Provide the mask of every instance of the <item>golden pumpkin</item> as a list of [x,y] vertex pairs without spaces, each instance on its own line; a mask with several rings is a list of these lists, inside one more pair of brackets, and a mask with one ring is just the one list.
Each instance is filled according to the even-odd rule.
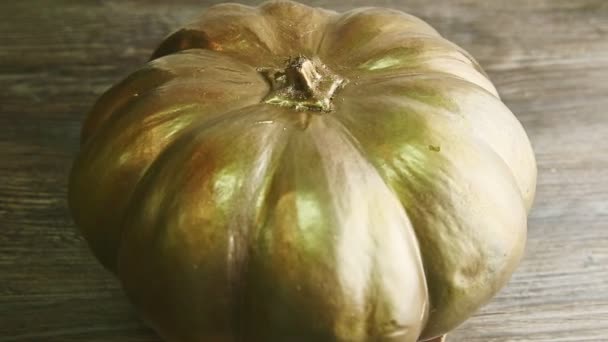
[[105,93],[94,106],[82,129],[82,147],[71,173],[69,199],[74,218],[98,259],[121,280],[128,296],[145,320],[167,341],[417,341],[441,336],[465,320],[507,282],[524,251],[527,212],[534,198],[536,171],[531,145],[520,123],[500,100],[495,89],[474,59],[418,18],[390,9],[362,8],[341,14],[288,1],[271,1],[256,8],[234,4],[217,5],[206,10],[197,20],[165,38],[150,62]]

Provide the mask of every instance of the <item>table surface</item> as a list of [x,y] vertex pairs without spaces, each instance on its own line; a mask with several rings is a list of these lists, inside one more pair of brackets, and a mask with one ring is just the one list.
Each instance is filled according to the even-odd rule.
[[[160,341],[139,321],[115,279],[94,260],[70,217],[66,201],[67,176],[77,150],[80,125],[92,103],[104,90],[144,62],[161,37],[214,1],[126,1],[64,0],[44,1],[23,0],[0,3],[0,342],[17,341]],[[315,0],[307,3],[342,10],[371,4],[401,9],[426,19],[444,35],[473,54],[485,68],[507,104],[524,124],[536,152],[539,172],[537,201],[529,219],[529,238],[525,259],[507,287],[488,305],[450,335],[450,341],[608,341],[608,0],[513,0],[509,1],[441,0],[357,0],[349,1]]]

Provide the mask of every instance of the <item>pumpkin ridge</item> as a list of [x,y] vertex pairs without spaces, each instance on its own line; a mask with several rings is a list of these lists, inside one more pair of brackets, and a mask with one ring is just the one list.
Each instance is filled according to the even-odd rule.
[[[205,10],[194,20],[186,26],[171,33],[164,39],[152,55],[152,59],[173,54],[180,51],[190,49],[202,49],[217,52],[231,57],[256,68],[257,63],[249,59],[263,55],[273,58],[278,52],[273,31],[266,18],[258,7],[252,7],[238,4],[226,3],[210,6]],[[242,37],[243,32],[248,33],[247,37]],[[251,49],[250,54],[242,51]]]
[[[350,88],[344,93],[345,100],[333,115],[327,117],[341,122],[355,139],[362,150],[393,192],[398,195],[414,227],[423,258],[432,308],[428,324],[422,336],[428,338],[444,333],[460,323],[497,291],[511,273],[521,253],[521,227],[525,225],[517,203],[523,203],[511,171],[487,145],[481,144],[461,115],[437,115],[437,111],[449,112],[438,103],[431,106],[419,100],[406,99],[410,94],[406,91],[395,92],[384,85],[375,90],[368,86]],[[489,206],[503,222],[474,213]],[[488,260],[488,267],[470,266],[477,260]],[[483,174],[480,180],[474,180],[466,172]],[[477,250],[487,254],[487,259],[475,255]],[[450,96],[439,88],[430,87],[442,95]],[[465,167],[460,159],[470,160],[471,165]],[[502,238],[488,236],[489,232],[499,233]],[[488,93],[481,92],[493,101],[499,101]],[[484,200],[479,203],[471,196],[478,196]],[[489,193],[487,189],[497,189],[497,193]],[[419,80],[403,83],[416,85]],[[488,179],[495,180],[495,185],[488,184]],[[468,208],[463,203],[478,204]],[[462,259],[453,259],[454,253]],[[512,230],[513,236],[504,235]],[[512,217],[507,216],[510,207]],[[508,198],[514,203],[506,204]],[[460,314],[449,315],[452,311]],[[482,282],[486,288],[479,287]],[[451,110],[458,112],[458,107]]]
[[[144,102],[143,98],[153,92],[157,92],[159,88],[164,89],[171,86],[183,84],[189,81],[200,82],[200,63],[210,62],[205,59],[223,59],[230,64],[243,63],[230,56],[221,54],[208,50],[203,53],[185,50],[166,57],[152,60],[114,86],[106,90],[95,103],[84,123],[81,133],[81,145],[92,139],[92,135],[101,130],[104,125],[113,120],[112,118],[124,111],[138,102]],[[250,72],[252,76],[256,74],[255,69],[233,70],[242,73],[241,78],[245,78],[245,73]],[[149,83],[139,85],[144,77],[152,79]],[[225,67],[212,65],[216,70],[223,71]],[[191,59],[188,64],[183,62]]]
[[[528,145],[521,145],[519,150],[513,151],[511,146],[516,146],[517,140],[529,141],[521,124],[499,98],[484,88],[477,84],[453,75],[434,71],[425,73],[411,74],[404,73],[369,75],[361,79],[355,87],[349,89],[343,94],[347,99],[367,97],[373,99],[381,96],[387,100],[407,98],[414,104],[427,106],[427,112],[448,117],[452,116],[460,119],[453,121],[455,125],[466,125],[468,134],[478,137],[480,141],[487,145],[503,160],[516,182],[526,204],[527,210],[531,209],[535,186],[536,170],[533,153]],[[488,109],[486,114],[472,105],[483,103]],[[507,138],[508,144],[498,137],[502,134]],[[420,90],[425,90],[419,94],[415,94]]]
[[[260,318],[250,322],[251,334],[256,334],[260,324],[270,324],[275,332],[258,336],[260,341],[280,340],[290,332],[320,337],[314,340],[355,340],[396,337],[413,339],[420,328],[418,321],[426,317],[427,306],[418,302],[409,302],[411,293],[426,292],[426,287],[412,279],[424,282],[423,269],[408,265],[420,257],[415,240],[408,240],[413,232],[400,229],[408,222],[402,207],[373,168],[345,135],[338,122],[327,116],[314,118],[306,130],[295,130],[290,134],[291,143],[286,147],[277,163],[279,169],[272,171],[272,185],[263,201],[267,208],[257,239],[256,255],[252,264],[249,301],[245,307],[256,307]],[[317,219],[308,216],[311,209],[304,206],[306,196],[313,196],[310,200],[318,206],[324,203]],[[407,258],[387,258],[389,252],[408,254]],[[321,234],[318,239],[306,240],[307,234]],[[364,282],[375,275],[381,280],[377,282]],[[383,232],[387,232],[391,239],[382,241]],[[371,240],[359,240],[368,234]],[[399,301],[390,300],[396,295],[397,290]],[[411,282],[403,281],[408,274]],[[313,315],[313,307],[320,309]],[[292,330],[306,327],[310,330]],[[393,272],[401,267],[401,272]],[[396,283],[402,286],[395,289]]]
[[[82,146],[88,141],[95,132],[101,130],[101,127],[117,112],[124,108],[132,102],[137,100],[141,95],[145,95],[155,90],[155,87],[171,81],[174,77],[170,72],[164,70],[152,68],[154,67],[148,65],[136,71],[132,74],[128,76],[116,85],[106,90],[95,103],[91,109],[89,114],[86,119],[81,130],[80,141]],[[160,79],[154,80],[156,82],[143,84],[144,90],[134,86],[142,81],[137,77],[142,77],[140,73],[153,73],[158,72]],[[119,99],[118,103],[112,103],[111,109],[108,109],[104,102],[119,96],[115,95],[122,92],[132,87],[136,87],[131,92],[132,96],[123,99]]]
[[[278,149],[286,133],[269,125],[255,122],[267,118],[282,119],[279,111],[268,112],[269,106],[262,104],[254,104],[233,111],[192,128],[164,150],[149,168],[138,184],[136,191],[130,201],[129,214],[123,220],[122,241],[120,246],[118,273],[129,296],[136,304],[144,301],[139,292],[148,293],[161,290],[166,287],[184,290],[174,292],[173,300],[160,303],[149,303],[143,311],[147,320],[158,323],[159,317],[167,315],[166,310],[174,311],[189,302],[189,295],[198,296],[196,287],[190,287],[179,279],[189,279],[193,282],[201,282],[199,276],[204,269],[213,270],[219,284],[207,290],[230,293],[217,299],[214,305],[219,311],[217,319],[222,322],[217,329],[235,329],[239,323],[239,305],[246,282],[244,278],[249,256],[248,242],[253,236],[253,215],[260,201],[256,199],[264,185],[259,181],[266,176],[266,169],[271,166],[270,161],[276,158],[276,152],[269,153],[266,148]],[[222,155],[217,153],[217,145],[232,141],[222,131],[230,131],[229,136],[238,139],[240,148],[245,147],[243,142],[263,139],[245,154],[247,159],[259,167],[243,171],[232,169],[244,163],[236,154]],[[186,336],[201,328],[197,324],[199,315],[193,315],[192,319],[182,322],[170,320],[160,325],[160,334],[172,341],[177,336]],[[141,277],[151,281],[147,268],[162,270],[168,266],[160,255],[166,255],[166,250],[175,250],[176,258],[169,258],[170,263],[182,271],[172,273],[160,272],[156,285],[149,285]],[[205,249],[199,251],[196,243],[207,243],[207,249],[214,251],[213,257],[199,260],[200,265],[193,270],[188,263],[191,257],[205,254]],[[187,220],[175,214],[174,206],[184,205],[184,198],[190,198],[189,204],[200,209],[191,211]],[[236,200],[243,205],[241,215],[230,216],[232,210],[219,206],[218,198],[223,198],[223,206]],[[192,308],[185,307],[181,309],[202,313],[207,312],[203,303],[195,302]],[[133,264],[132,259],[146,260],[152,258],[143,269]],[[188,326],[188,329],[168,328],[167,325]],[[232,247],[221,245],[221,241],[233,243]],[[154,199],[161,193],[160,203]],[[217,174],[226,170],[225,177]],[[214,222],[213,218],[226,224]],[[219,225],[223,225],[221,230],[215,228]],[[264,137],[270,139],[264,143]]]

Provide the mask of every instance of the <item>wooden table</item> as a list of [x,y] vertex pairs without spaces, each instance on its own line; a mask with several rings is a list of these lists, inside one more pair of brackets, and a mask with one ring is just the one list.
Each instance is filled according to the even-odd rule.
[[[69,216],[66,203],[67,178],[71,162],[78,149],[79,125],[96,97],[143,62],[163,36],[213,1],[116,1],[23,0],[0,3],[0,341],[158,341],[154,334],[139,322],[116,281],[93,258]],[[506,102],[526,128],[537,154],[539,172],[537,200],[529,221],[529,240],[525,259],[508,286],[487,306],[451,335],[450,341],[476,342],[499,341],[608,341],[608,0],[513,0],[509,1],[441,0],[376,0],[374,4],[402,9],[426,19],[448,38],[471,52],[485,67]],[[318,0],[309,3],[341,10],[372,4],[373,0],[336,1]]]

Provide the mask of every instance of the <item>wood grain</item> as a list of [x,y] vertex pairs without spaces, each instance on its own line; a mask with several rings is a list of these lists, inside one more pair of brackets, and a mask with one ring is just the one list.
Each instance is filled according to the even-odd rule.
[[[220,1],[123,1],[65,0],[45,1],[24,0],[0,2],[0,342],[17,341],[160,341],[137,319],[115,279],[96,263],[69,217],[66,200],[67,179],[71,162],[78,148],[79,127],[87,111],[100,93],[145,61],[155,45],[167,33],[206,6]],[[427,20],[448,38],[471,52],[483,64],[506,102],[524,124],[537,154],[539,170],[538,197],[529,222],[529,240],[525,259],[508,286],[487,306],[450,336],[449,341],[608,341],[608,118],[608,3],[604,0],[539,0],[535,1],[417,0],[338,1],[318,0],[307,3],[342,10],[370,4],[402,9]]]

